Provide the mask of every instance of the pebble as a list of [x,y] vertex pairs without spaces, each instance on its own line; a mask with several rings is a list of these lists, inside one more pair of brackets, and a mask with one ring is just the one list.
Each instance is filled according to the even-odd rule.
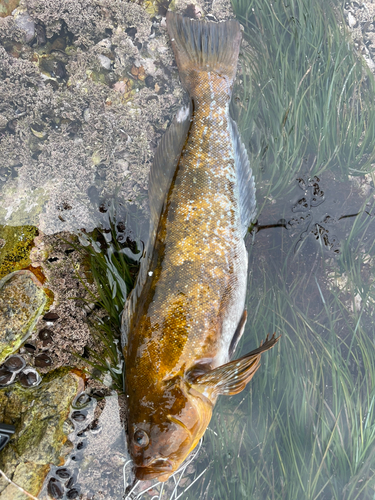
[[100,60],[101,65],[104,69],[109,70],[111,69],[111,61],[108,57],[101,54],[98,55],[99,62]]
[[348,23],[351,28],[354,28],[356,26],[357,22],[357,21],[354,15],[350,12],[348,14]]
[[35,24],[33,20],[27,12],[25,12],[20,14],[15,17],[15,23],[18,27],[24,31],[25,35],[25,42],[28,43],[34,38],[35,34]]

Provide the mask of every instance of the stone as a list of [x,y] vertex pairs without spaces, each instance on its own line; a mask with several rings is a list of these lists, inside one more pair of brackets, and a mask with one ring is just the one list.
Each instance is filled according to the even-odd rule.
[[99,60],[101,65],[104,69],[109,70],[111,69],[111,61],[107,56],[100,54],[99,53],[98,58]]
[[18,27],[24,31],[25,37],[25,42],[28,43],[34,38],[35,34],[35,24],[33,20],[30,15],[26,12],[23,12],[16,16],[15,17],[15,22]]
[[41,284],[34,275],[29,271],[25,270],[12,272],[0,280],[0,365],[5,358],[17,350],[25,339],[31,332],[40,315],[42,314],[47,302],[47,296]]
[[356,18],[350,11],[348,14],[348,23],[351,28],[354,28],[356,26],[357,22]]
[[[0,421],[16,426],[16,432],[0,455],[0,468],[19,485],[34,496],[38,496],[43,484],[52,464],[58,466],[64,461],[64,447],[67,442],[67,437],[63,431],[63,424],[69,414],[72,403],[77,394],[83,390],[84,386],[83,378],[67,369],[51,372],[37,389],[24,389],[17,384],[5,390],[0,390]],[[1,500],[25,500],[25,495],[1,478],[0,483],[0,494]]]

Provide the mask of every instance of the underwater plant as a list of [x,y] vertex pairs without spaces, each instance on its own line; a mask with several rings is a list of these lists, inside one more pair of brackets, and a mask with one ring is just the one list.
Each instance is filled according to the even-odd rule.
[[[76,355],[104,375],[108,371],[114,382],[114,386],[118,391],[123,391],[123,380],[124,364],[120,346],[121,330],[121,315],[125,301],[134,284],[138,269],[138,260],[141,254],[138,249],[136,243],[124,237],[125,227],[123,222],[116,222],[113,215],[107,228],[97,228],[90,234],[83,232],[78,233],[78,243],[66,242],[85,257],[86,264],[85,275],[80,274],[76,271],[77,277],[89,294],[87,299],[78,298],[86,303],[92,310],[93,319],[89,319],[94,337],[97,341],[98,349],[87,348],[87,354],[92,360]],[[95,282],[97,293],[92,292],[86,283],[87,279]],[[104,350],[104,359],[102,350]]]

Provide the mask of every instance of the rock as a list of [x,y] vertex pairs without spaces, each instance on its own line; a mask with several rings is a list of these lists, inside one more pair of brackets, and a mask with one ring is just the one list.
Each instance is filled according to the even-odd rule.
[[[67,437],[63,431],[63,424],[70,412],[71,404],[78,392],[82,391],[84,386],[83,379],[75,373],[64,370],[59,370],[50,373],[46,381],[36,389],[24,389],[17,385],[0,392],[0,421],[13,424],[16,428],[16,432],[0,456],[0,468],[19,485],[32,494],[37,496],[50,469],[50,464],[61,465]],[[0,496],[2,500],[25,500],[25,495],[1,478],[0,485]]]
[[33,20],[30,15],[26,12],[23,12],[16,16],[15,17],[15,23],[18,27],[24,31],[25,35],[25,42],[28,43],[34,38],[35,34],[35,24]]
[[[123,497],[123,467],[130,459],[127,449],[125,432],[120,419],[120,409],[118,395],[113,392],[111,396],[107,396],[102,402],[104,406],[103,410],[98,419],[93,418],[97,411],[95,400],[87,403],[83,411],[87,412],[87,418],[81,422],[74,421],[74,433],[70,434],[69,438],[75,446],[74,454],[76,459],[72,461],[70,455],[65,462],[64,467],[79,466],[80,472],[75,487],[79,490],[83,498],[96,498],[106,500],[117,500]],[[128,476],[130,482],[135,478],[131,470]],[[66,498],[75,498],[72,493],[67,493]],[[81,455],[79,459],[77,449],[81,448]],[[100,469],[100,474],[96,473]]]
[[42,313],[47,301],[47,296],[41,284],[31,272],[26,271],[16,271],[9,274],[0,280],[0,364],[9,355],[16,351],[24,340],[31,332],[37,320]]
[[357,22],[357,21],[354,15],[350,12],[348,14],[348,23],[350,27],[350,28],[354,28],[356,26]]
[[99,60],[101,65],[104,69],[109,70],[111,69],[111,61],[108,57],[101,54],[99,54],[98,57]]

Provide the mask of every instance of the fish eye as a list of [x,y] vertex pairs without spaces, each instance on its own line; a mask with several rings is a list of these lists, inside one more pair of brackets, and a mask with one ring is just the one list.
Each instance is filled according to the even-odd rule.
[[149,442],[149,438],[146,432],[140,429],[138,429],[134,434],[134,439],[137,445],[141,447],[145,447],[147,446]]

